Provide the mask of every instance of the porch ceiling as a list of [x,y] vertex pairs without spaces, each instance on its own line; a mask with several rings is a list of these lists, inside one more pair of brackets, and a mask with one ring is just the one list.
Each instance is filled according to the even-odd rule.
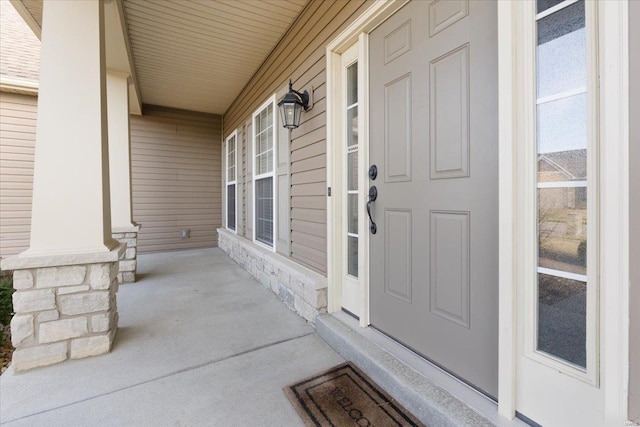
[[[309,0],[114,0],[123,2],[138,87],[143,103],[175,108],[218,114],[224,113],[306,5]],[[42,0],[21,0],[40,27],[42,19]]]
[[306,4],[307,0],[220,0],[216,1],[194,0],[128,0],[124,2],[135,65],[143,101],[152,104],[218,114],[223,114],[240,92]]

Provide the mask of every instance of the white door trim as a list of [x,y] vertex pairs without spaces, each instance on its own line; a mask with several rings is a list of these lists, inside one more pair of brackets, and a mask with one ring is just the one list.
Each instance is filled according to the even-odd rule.
[[518,39],[518,9],[523,6],[516,2],[498,1],[498,17],[499,123],[499,340],[499,352],[498,413],[511,420],[515,417],[516,369],[516,326],[517,322],[516,313],[516,258],[515,254],[516,242],[515,226],[518,213],[516,201],[515,185],[517,177],[516,157],[517,125],[515,111],[518,75],[514,53]]
[[601,319],[601,356],[602,386],[604,390],[604,413],[610,417],[612,423],[627,421],[628,412],[629,336],[630,283],[629,272],[629,54],[629,19],[628,0],[622,1],[602,1],[598,2],[600,75],[600,139],[604,142],[600,152],[600,186],[603,190],[600,199],[601,212],[600,217],[601,237],[600,241]]
[[[599,185],[602,190],[599,201],[600,252],[600,386],[603,390],[603,412],[609,425],[617,425],[626,421],[628,412],[629,284],[629,134],[628,123],[629,117],[628,90],[629,84],[628,1],[598,1],[598,56],[600,80],[599,119],[599,139],[605,142],[599,152]],[[534,214],[534,208],[525,204],[517,189],[528,170],[517,162],[530,125],[522,115],[522,90],[528,84],[522,79],[531,78],[534,70],[521,70],[518,54],[534,47],[532,35],[521,31],[526,28],[527,8],[531,6],[530,2],[498,2],[499,52],[499,154],[499,227],[500,231],[499,242],[500,263],[499,268],[499,413],[508,418],[514,418],[516,409],[516,360],[517,356],[516,299],[517,275],[526,267],[519,245],[517,225],[521,219]]]
[[[381,0],[374,3],[327,46],[326,51],[327,83],[327,186],[336,190],[341,183],[341,171],[336,168],[343,153],[341,142],[343,134],[342,121],[343,109],[340,89],[342,85],[341,54],[356,43],[359,43],[358,70],[359,89],[358,94],[361,105],[359,121],[359,169],[362,175],[368,168],[368,34],[381,23],[408,2],[408,0]],[[328,313],[341,310],[343,254],[337,248],[342,242],[341,228],[342,206],[338,197],[327,197],[327,223],[328,229],[327,242],[328,264]],[[360,214],[359,229],[359,251],[363,263],[359,267],[359,278],[363,291],[363,312],[359,314],[361,327],[369,326],[369,237],[368,224],[364,220],[364,216]],[[365,213],[364,198],[368,191],[368,182],[361,179],[359,208],[359,212]]]

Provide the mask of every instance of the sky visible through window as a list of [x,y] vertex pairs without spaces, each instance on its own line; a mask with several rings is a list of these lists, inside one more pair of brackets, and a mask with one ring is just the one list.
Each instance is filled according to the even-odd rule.
[[[584,25],[578,29],[539,44],[537,54],[538,70],[538,150],[540,154],[581,149],[586,148],[587,144],[587,97],[584,90],[587,84],[586,68],[586,35]],[[577,91],[574,95],[551,101],[540,103],[544,98],[558,95],[571,91]],[[554,19],[552,15],[544,19]],[[544,26],[541,19],[540,25]]]

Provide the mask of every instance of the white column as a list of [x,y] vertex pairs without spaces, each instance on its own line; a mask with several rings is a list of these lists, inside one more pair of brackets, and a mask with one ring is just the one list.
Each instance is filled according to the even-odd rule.
[[128,76],[122,73],[107,71],[107,90],[109,149],[109,165],[111,209],[111,224],[113,229],[136,227],[132,220],[131,174],[130,159],[129,95]]
[[129,94],[128,74],[110,70],[107,73],[107,95],[109,143],[109,164],[110,184],[112,237],[122,243],[126,244],[127,249],[121,256],[119,263],[118,280],[121,283],[135,282],[135,275],[137,267],[137,238],[140,227],[132,221],[131,169],[130,156]]
[[83,358],[109,352],[116,334],[118,322],[116,294],[118,289],[119,260],[126,248],[111,237],[111,226],[104,30],[104,0],[44,0],[43,5],[40,86],[38,108],[30,249],[18,256],[2,259],[1,268],[14,271],[12,342],[15,348],[11,363],[17,371],[61,362],[67,359]]
[[44,0],[43,5],[43,20],[41,54],[41,63],[32,211],[31,244],[25,255],[33,256],[101,252],[107,252],[118,245],[111,235],[107,115],[104,36],[104,5],[102,1]]

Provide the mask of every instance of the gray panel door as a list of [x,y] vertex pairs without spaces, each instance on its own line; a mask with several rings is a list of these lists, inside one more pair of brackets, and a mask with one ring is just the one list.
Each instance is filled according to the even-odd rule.
[[377,187],[379,197],[372,204],[372,218],[377,224],[377,233],[370,236],[371,324],[492,397],[497,396],[498,378],[498,136],[497,10],[495,1],[440,0],[411,2],[373,31],[370,37],[370,164],[378,166],[378,177],[368,183]]

